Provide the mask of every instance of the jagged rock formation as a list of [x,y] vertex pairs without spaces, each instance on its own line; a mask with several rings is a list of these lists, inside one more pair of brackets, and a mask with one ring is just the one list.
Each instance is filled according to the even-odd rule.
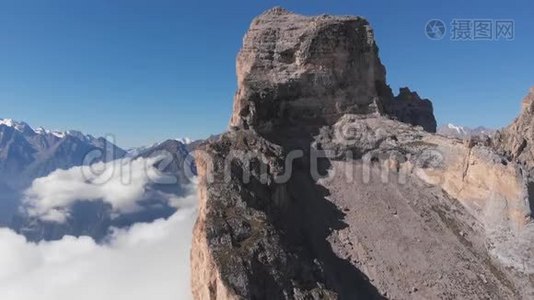
[[394,117],[398,120],[402,122],[414,125],[421,125],[423,129],[429,132],[436,132],[437,123],[433,114],[433,107],[431,101],[427,99],[421,99],[417,93],[411,91],[409,88],[405,87],[400,89],[399,94],[391,100],[386,101],[385,107],[386,109],[386,113]]
[[532,226],[528,184],[520,166],[496,154],[487,141],[470,140],[465,142],[427,133],[436,130],[430,104],[405,88],[395,100],[385,80],[385,71],[379,60],[369,24],[361,18],[324,16],[302,17],[276,7],[253,20],[238,59],[238,86],[231,123],[233,130],[203,147],[196,156],[199,179],[199,215],[195,228],[191,255],[192,288],[195,299],[480,299],[512,299],[533,297],[534,265],[528,242]]
[[521,112],[518,118],[511,124],[495,135],[495,142],[497,147],[507,156],[524,164],[530,169],[534,168],[534,103],[534,86],[530,90],[528,95],[523,99],[522,104]]

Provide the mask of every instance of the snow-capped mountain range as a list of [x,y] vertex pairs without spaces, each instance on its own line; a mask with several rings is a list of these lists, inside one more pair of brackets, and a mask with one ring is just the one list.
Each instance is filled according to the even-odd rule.
[[82,132],[74,130],[61,131],[53,130],[49,130],[42,127],[38,127],[34,129],[29,125],[27,123],[23,122],[16,121],[12,119],[0,119],[0,126],[12,128],[17,131],[24,134],[34,134],[42,136],[54,136],[59,139],[62,139],[68,136],[72,136],[77,138],[83,141],[91,143],[99,143],[99,140],[102,140],[104,138],[96,138],[91,135],[82,133]]
[[66,131],[51,131],[41,127],[34,129],[25,122],[18,122],[11,119],[0,119],[0,182],[15,189],[23,188],[36,178],[44,176],[59,168],[64,169],[84,164],[90,153],[91,162],[113,160],[124,156],[126,152],[104,138],[97,138],[74,130]]
[[457,138],[465,138],[473,136],[492,135],[496,130],[480,126],[475,128],[471,128],[457,125],[450,123],[439,127],[438,126],[437,133],[445,136]]
[[[75,130],[63,131],[52,131],[41,127],[34,129],[26,123],[7,119],[0,119],[0,227],[7,226],[33,241],[61,239],[64,235],[90,235],[98,241],[106,235],[110,227],[125,227],[138,222],[147,222],[172,215],[176,209],[163,200],[173,195],[177,197],[184,195],[186,186],[189,182],[184,166],[187,154],[202,142],[188,139],[170,139],[150,146],[133,149],[126,151],[100,137],[95,137]],[[36,178],[47,176],[57,169],[67,169],[100,161],[107,162],[122,158],[132,160],[149,158],[162,155],[162,152],[172,159],[157,168],[161,171],[176,178],[176,183],[168,185],[151,184],[146,187],[141,210],[136,212],[118,215],[114,214],[109,204],[99,201],[88,202],[80,198],[72,205],[70,216],[64,224],[51,223],[32,217],[21,210],[25,192]],[[196,170],[193,163],[188,172],[194,174]],[[100,155],[89,155],[95,153]]]
[[9,119],[0,119],[0,226],[8,224],[13,216],[18,211],[24,190],[29,187],[33,180],[40,177],[46,176],[56,169],[66,169],[84,164],[88,154],[92,154],[90,162],[103,161],[109,161],[124,156],[125,151],[102,138],[97,138],[90,135],[86,135],[78,131],[67,131],[63,132],[47,130],[41,127],[34,129],[25,122],[20,122]]

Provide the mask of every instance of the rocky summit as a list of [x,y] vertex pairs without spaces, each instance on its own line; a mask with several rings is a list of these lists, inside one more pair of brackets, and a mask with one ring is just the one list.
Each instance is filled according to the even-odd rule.
[[306,126],[331,125],[341,116],[345,114],[390,115],[414,125],[420,125],[427,131],[436,132],[436,125],[430,101],[420,99],[418,95],[405,87],[396,98],[386,83],[386,71],[380,60],[372,29],[365,19],[358,17],[341,17],[324,15],[316,17],[307,17],[294,14],[278,7],[267,11],[253,21],[244,39],[243,46],[237,58],[237,68],[238,88],[234,101],[233,114],[229,125],[235,128],[252,128],[260,132],[271,130],[275,126]]
[[364,18],[327,16],[305,17],[275,7],[254,19],[237,59],[238,90],[235,96],[230,131],[196,151],[199,182],[199,215],[195,226],[191,257],[192,292],[195,299],[532,299],[534,295],[534,265],[531,242],[534,238],[529,178],[523,164],[495,149],[493,141],[472,138],[464,141],[433,134],[436,124],[430,101],[422,99],[408,88],[402,88],[396,97],[387,85],[385,68],[381,64],[371,28]]

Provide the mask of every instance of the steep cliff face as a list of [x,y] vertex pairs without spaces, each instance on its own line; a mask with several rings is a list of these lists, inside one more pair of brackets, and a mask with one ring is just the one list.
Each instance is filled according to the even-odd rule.
[[473,140],[462,142],[431,134],[435,127],[431,104],[405,88],[395,99],[385,81],[385,71],[379,60],[369,24],[361,18],[324,16],[302,17],[275,7],[253,21],[238,58],[238,90],[235,97],[232,130],[199,150],[196,155],[199,177],[200,212],[195,228],[192,252],[192,286],[195,299],[455,299],[512,299],[532,297],[534,265],[528,242],[533,236],[528,183],[520,166],[496,154],[486,141]]
[[[195,299],[335,299],[335,293],[325,287],[325,279],[320,262],[315,260],[313,254],[301,244],[280,233],[280,229],[289,227],[287,211],[282,208],[289,204],[287,185],[275,183],[271,173],[280,168],[281,147],[267,141],[251,131],[241,130],[223,135],[218,142],[208,145],[204,152],[198,152],[197,157],[200,181],[199,185],[200,205],[199,217],[195,227],[192,251],[192,286]],[[270,170],[268,173],[261,170]]]

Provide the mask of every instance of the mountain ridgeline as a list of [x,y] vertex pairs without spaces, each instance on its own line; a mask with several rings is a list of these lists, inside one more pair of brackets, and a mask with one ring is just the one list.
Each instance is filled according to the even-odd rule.
[[51,131],[41,128],[34,129],[24,122],[18,122],[11,119],[0,119],[0,225],[6,226],[11,224],[13,218],[19,211],[24,190],[29,187],[34,179],[45,176],[58,169],[66,169],[84,164],[84,162],[110,161],[124,156],[126,152],[103,138],[96,138],[89,135],[85,135],[78,131],[69,131],[65,132]]
[[15,189],[27,187],[33,179],[45,176],[57,169],[67,169],[71,167],[101,161],[107,162],[123,157],[126,153],[125,151],[103,138],[96,138],[90,135],[85,135],[78,131],[68,131],[64,132],[50,131],[42,128],[32,129],[28,124],[3,118],[0,122],[0,181]]

